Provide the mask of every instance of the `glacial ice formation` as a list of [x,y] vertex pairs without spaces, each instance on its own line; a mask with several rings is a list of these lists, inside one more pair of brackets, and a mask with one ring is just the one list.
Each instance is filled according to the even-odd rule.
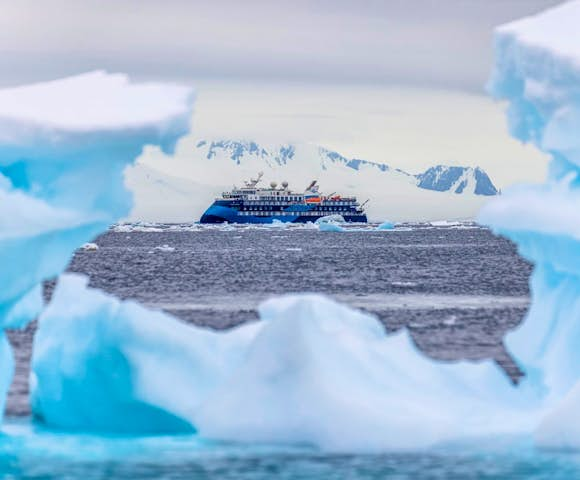
[[[131,84],[125,75],[93,72],[74,77],[43,83],[0,90],[0,266],[0,330],[22,326],[39,314],[42,308],[41,282],[60,274],[66,266],[74,250],[129,213],[132,198],[123,185],[123,171],[141,152],[145,144],[159,145],[165,152],[171,152],[178,138],[189,130],[193,96],[189,88],[158,84]],[[0,366],[0,397],[3,404],[5,393],[1,389],[10,379],[12,368],[4,357]],[[2,343],[2,353],[8,348]]]
[[388,336],[376,318],[318,295],[299,295],[272,299],[261,305],[259,311],[263,326],[249,347],[243,361],[218,389],[212,391],[201,407],[198,423],[199,432],[208,437],[259,442],[309,443],[327,450],[344,451],[373,451],[389,449],[421,448],[447,440],[488,434],[531,431],[534,416],[529,414],[538,404],[512,387],[511,382],[491,361],[477,363],[463,362],[448,364],[432,361],[417,350],[407,332]]
[[580,448],[580,429],[575,419],[580,408],[580,353],[578,349],[580,334],[580,150],[580,91],[580,1],[572,1],[538,15],[500,27],[496,33],[496,67],[488,88],[495,97],[509,101],[508,117],[511,134],[524,142],[533,142],[537,147],[551,156],[548,179],[544,185],[520,186],[512,189],[485,207],[481,213],[480,220],[517,243],[521,254],[535,264],[532,280],[532,306],[523,325],[507,337],[506,344],[526,374],[526,383],[546,395],[552,411],[543,420],[536,435],[537,444],[551,447]]
[[75,431],[142,434],[195,431],[195,411],[208,393],[240,360],[240,355],[256,330],[254,325],[231,331],[226,335],[199,328],[192,328],[161,312],[149,310],[131,301],[122,302],[97,290],[88,289],[86,277],[69,274],[61,276],[51,302],[40,318],[34,345],[31,384],[31,401],[33,412],[48,425]]
[[[533,305],[524,324],[507,338],[507,345],[527,376],[516,389],[493,362],[447,364],[426,359],[415,347],[405,332],[387,336],[374,318],[317,296],[293,296],[269,301],[260,308],[261,322],[229,333],[216,334],[195,329],[189,332],[168,316],[115,300],[87,289],[80,279],[65,277],[52,307],[41,318],[34,359],[34,409],[50,426],[130,432],[196,429],[205,437],[246,441],[309,443],[334,450],[416,448],[451,439],[506,433],[534,433],[539,445],[580,448],[579,427],[571,417],[580,406],[577,341],[580,310],[580,237],[576,207],[580,191],[580,140],[573,134],[580,129],[576,86],[580,77],[580,52],[575,20],[580,19],[580,2],[573,2],[540,16],[500,28],[497,34],[497,66],[490,88],[495,95],[511,101],[509,117],[512,131],[521,140],[532,141],[554,157],[546,185],[514,188],[484,210],[480,219],[519,243],[521,253],[537,264],[532,282]],[[561,51],[559,43],[567,31],[571,44]],[[87,301],[72,309],[70,296]],[[103,410],[94,409],[93,397],[102,399]],[[119,375],[111,378],[110,369],[119,365]]]
[[147,310],[132,302],[120,302],[101,292],[87,288],[85,278],[66,274],[60,281],[52,301],[40,319],[34,347],[32,394],[33,412],[49,426],[68,430],[132,434],[198,431],[203,437],[251,442],[307,443],[333,450],[375,450],[418,447],[465,436],[531,431],[534,417],[527,414],[535,404],[515,390],[505,375],[492,362],[445,364],[432,361],[417,352],[406,332],[388,337],[376,318],[314,294],[274,298],[260,306],[261,321],[221,333],[185,326],[167,314]]
[[[576,207],[580,192],[580,113],[577,84],[580,77],[580,42],[576,27],[580,14],[580,2],[571,2],[548,13],[500,28],[497,34],[497,67],[490,88],[496,96],[510,100],[510,129],[520,139],[533,142],[554,157],[546,185],[515,188],[484,209],[480,219],[519,244],[521,253],[536,264],[532,283],[533,303],[525,323],[507,338],[507,345],[527,376],[516,389],[492,361],[437,363],[420,354],[406,332],[388,336],[374,317],[311,294],[272,299],[260,307],[261,321],[222,334],[186,327],[171,317],[87,288],[82,277],[63,276],[52,303],[40,318],[33,359],[32,404],[35,414],[50,426],[85,431],[132,433],[199,431],[202,437],[246,441],[307,443],[334,450],[376,450],[424,447],[451,439],[500,434],[534,434],[539,446],[580,448],[580,428],[575,417],[580,405],[578,336],[580,308],[580,237]],[[144,143],[157,143],[168,150],[186,128],[191,105],[188,89],[128,85],[126,78],[98,73],[40,86],[15,89],[12,96],[0,91],[0,262],[8,267],[0,271],[0,326],[22,325],[41,309],[40,281],[61,272],[73,250],[127,211],[130,202],[121,185],[121,168],[138,154]],[[0,390],[8,388],[12,361],[4,334],[0,332]],[[78,111],[88,90],[100,99]]]

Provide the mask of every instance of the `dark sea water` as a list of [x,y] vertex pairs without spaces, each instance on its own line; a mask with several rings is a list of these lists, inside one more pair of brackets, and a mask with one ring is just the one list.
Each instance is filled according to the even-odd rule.
[[[69,270],[89,275],[91,286],[168,311],[188,323],[223,329],[257,318],[256,307],[264,298],[294,292],[319,292],[376,315],[389,332],[408,327],[417,346],[433,358],[444,360],[493,358],[516,380],[519,372],[502,344],[503,335],[523,319],[529,302],[528,279],[532,267],[518,256],[514,245],[479,227],[405,227],[392,231],[352,231],[335,233],[304,229],[202,229],[166,226],[157,231],[112,231],[97,238],[98,251],[77,251]],[[196,444],[202,440],[164,438],[159,444],[164,453],[157,458],[141,458],[135,441],[119,449],[128,452],[122,459],[107,456],[105,461],[92,455],[72,463],[64,457],[46,462],[43,444],[63,441],[58,435],[48,432],[32,433],[27,416],[28,360],[34,327],[22,332],[12,332],[11,338],[16,349],[17,371],[8,406],[9,422],[20,445],[28,445],[29,456],[21,456],[14,444],[0,445],[0,465],[15,478],[254,478],[580,478],[577,459],[535,452],[531,446],[520,440],[486,454],[468,450],[375,455],[327,455],[311,450],[246,448],[242,446]],[[88,442],[64,436],[65,443],[82,452]],[[97,452],[107,451],[102,439],[91,439]]]

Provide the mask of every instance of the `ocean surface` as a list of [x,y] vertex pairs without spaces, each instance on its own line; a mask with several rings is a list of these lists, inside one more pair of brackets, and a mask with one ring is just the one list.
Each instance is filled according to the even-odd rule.
[[[124,298],[132,298],[181,318],[184,322],[221,330],[257,319],[256,307],[261,301],[272,296],[296,292],[319,292],[376,315],[389,333],[407,327],[419,348],[432,358],[446,361],[493,358],[515,382],[520,372],[502,344],[503,335],[523,319],[529,302],[528,279],[532,267],[518,256],[514,245],[475,225],[407,225],[391,231],[376,231],[360,227],[339,233],[303,228],[202,227],[185,225],[120,226],[96,239],[97,250],[78,250],[68,270],[89,275],[91,285]],[[491,442],[483,453],[466,445],[426,452],[373,455],[328,455],[308,448],[209,444],[197,438],[165,437],[159,439],[139,440],[91,438],[45,432],[30,424],[28,400],[28,365],[34,326],[22,332],[10,332],[16,351],[17,369],[8,404],[8,429],[13,432],[11,441],[0,442],[0,469],[18,478],[344,478],[360,479],[391,478],[563,478],[580,477],[580,463],[574,456],[535,452],[525,439],[510,439],[504,443]],[[76,461],[70,460],[66,449],[75,450]],[[52,286],[48,284],[45,293],[49,300]]]

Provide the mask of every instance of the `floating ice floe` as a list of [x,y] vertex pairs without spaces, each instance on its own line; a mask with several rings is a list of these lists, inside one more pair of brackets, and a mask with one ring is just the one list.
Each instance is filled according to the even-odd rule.
[[318,228],[319,231],[326,232],[341,232],[345,230],[342,225],[346,223],[344,217],[335,213],[334,215],[329,215],[318,218],[314,223]]
[[268,225],[272,228],[287,228],[288,224],[288,222],[283,222],[277,219],[273,219],[272,223]]
[[166,244],[163,245],[155,247],[155,250],[162,252],[171,252],[175,251],[175,247],[172,247]]
[[318,227],[319,231],[324,232],[343,232],[344,228],[340,225],[336,223],[332,222],[326,222],[318,224]]
[[395,227],[394,223],[393,223],[389,221],[385,221],[377,226],[376,229],[379,230],[393,230]]
[[461,222],[456,221],[444,220],[441,220],[437,221],[433,221],[429,222],[430,225],[436,227],[453,227],[462,226]]

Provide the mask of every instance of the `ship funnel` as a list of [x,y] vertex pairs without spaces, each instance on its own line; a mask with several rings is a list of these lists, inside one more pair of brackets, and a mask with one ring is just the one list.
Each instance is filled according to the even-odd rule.
[[270,187],[273,189],[275,189],[277,186],[277,182],[273,181],[270,183]]

